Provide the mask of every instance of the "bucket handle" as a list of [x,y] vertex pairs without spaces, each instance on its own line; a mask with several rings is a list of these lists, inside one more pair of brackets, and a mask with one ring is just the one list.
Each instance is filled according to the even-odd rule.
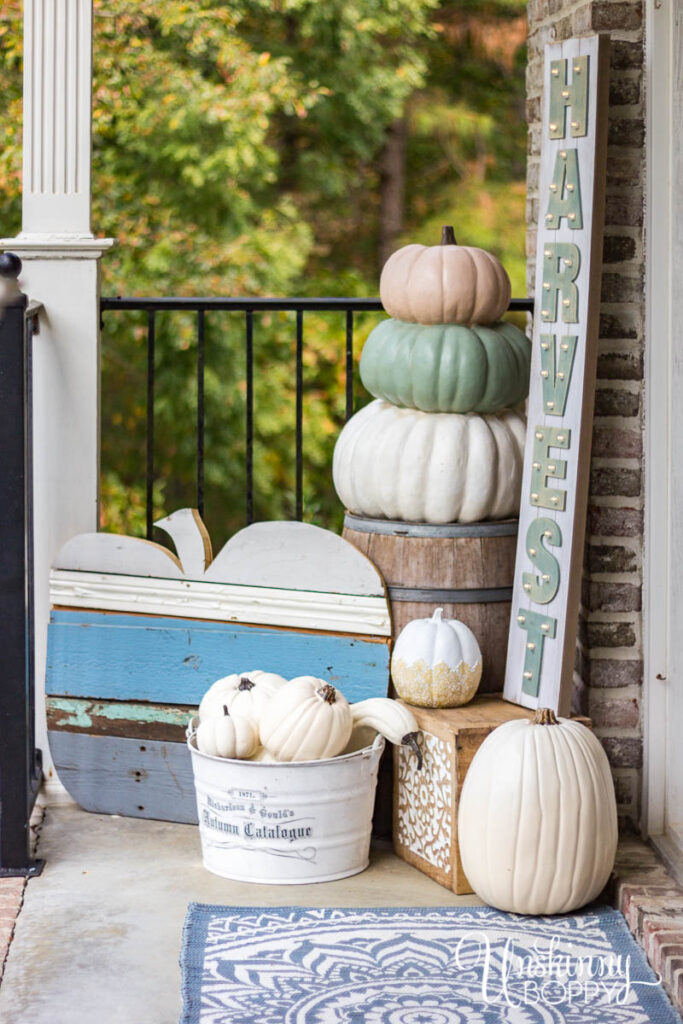
[[199,724],[199,720],[198,716],[193,716],[189,721],[186,728],[186,737],[188,741],[194,740],[197,730]]

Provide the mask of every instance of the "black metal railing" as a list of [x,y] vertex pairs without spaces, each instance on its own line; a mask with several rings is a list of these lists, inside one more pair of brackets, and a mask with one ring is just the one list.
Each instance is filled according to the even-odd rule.
[[0,462],[0,543],[3,547],[0,562],[0,618],[3,630],[3,669],[0,690],[0,876],[27,876],[41,873],[43,862],[33,859],[31,850],[30,817],[41,780],[42,755],[35,745],[33,507],[32,480],[32,346],[40,305],[29,303],[16,284],[22,262],[11,253],[0,254],[0,286],[3,292],[0,308],[0,432],[2,455]]
[[[196,494],[197,507],[202,516],[204,505],[205,411],[204,392],[206,313],[225,311],[244,314],[246,397],[245,420],[245,517],[248,525],[253,521],[254,511],[253,449],[254,443],[254,314],[274,312],[287,312],[296,314],[295,383],[295,519],[303,519],[303,398],[304,316],[308,313],[340,313],[344,318],[345,419],[349,419],[354,410],[354,314],[361,312],[383,312],[380,298],[247,298],[199,297],[110,297],[101,299],[101,311],[137,311],[147,313],[146,481],[145,485],[147,538],[151,538],[153,531],[153,494],[155,479],[155,459],[154,455],[155,421],[154,413],[155,377],[156,313],[178,311],[196,314],[197,365]],[[509,312],[533,312],[533,299],[515,298],[510,301]]]

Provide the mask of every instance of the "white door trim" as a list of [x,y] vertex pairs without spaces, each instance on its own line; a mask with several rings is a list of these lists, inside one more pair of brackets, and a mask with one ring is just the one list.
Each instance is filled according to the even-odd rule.
[[671,454],[672,298],[672,139],[675,6],[680,10],[681,0],[647,0],[646,15],[645,83],[647,99],[647,113],[645,263],[646,313],[644,441],[645,471],[645,529],[643,558],[644,720],[643,833],[652,836],[664,835],[666,826],[667,752],[667,711],[668,695],[671,532],[670,485],[672,466]]

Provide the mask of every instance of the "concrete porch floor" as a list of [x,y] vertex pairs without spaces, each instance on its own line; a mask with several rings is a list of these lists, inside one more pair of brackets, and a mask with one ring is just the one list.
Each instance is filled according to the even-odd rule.
[[263,886],[232,882],[207,873],[201,863],[198,831],[195,826],[89,814],[72,805],[47,807],[40,835],[39,855],[47,860],[43,876],[28,881],[0,987],[0,1020],[5,1024],[163,1024],[177,1024],[181,1008],[179,958],[183,922],[189,901],[231,905],[386,906],[474,905],[481,902],[474,896],[455,896],[394,856],[388,845],[374,849],[369,870],[347,880],[307,886]]

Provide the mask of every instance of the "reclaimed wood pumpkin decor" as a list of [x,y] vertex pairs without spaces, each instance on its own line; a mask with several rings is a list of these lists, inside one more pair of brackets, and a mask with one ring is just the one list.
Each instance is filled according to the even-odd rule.
[[544,915],[573,912],[597,897],[605,886],[612,870],[617,846],[617,814],[613,783],[607,756],[597,737],[581,723],[557,717],[548,709],[538,709],[532,721],[512,720],[496,728],[477,750],[463,784],[458,817],[461,863],[474,891],[489,904],[501,910],[524,914]]
[[399,696],[410,704],[423,707],[440,708],[456,707],[469,702],[477,691],[482,674],[482,656],[476,637],[465,624],[454,619],[443,619],[443,608],[437,608],[431,618],[413,620],[404,627],[395,644],[391,664],[392,681]]
[[[331,532],[300,522],[258,522],[235,534],[213,559],[209,538],[196,510],[184,509],[173,513],[157,524],[171,535],[178,554],[143,539],[102,533],[80,535],[67,542],[57,556],[50,580],[52,611],[48,633],[47,710],[50,748],[60,779],[77,802],[87,810],[185,822],[197,822],[192,769],[184,731],[199,702],[202,733],[225,750],[231,724],[221,721],[227,706],[230,719],[256,721],[290,680],[307,671],[355,701],[387,696],[391,618],[382,578],[373,564],[352,545]],[[252,756],[266,759],[272,755],[259,752],[258,741]]]

